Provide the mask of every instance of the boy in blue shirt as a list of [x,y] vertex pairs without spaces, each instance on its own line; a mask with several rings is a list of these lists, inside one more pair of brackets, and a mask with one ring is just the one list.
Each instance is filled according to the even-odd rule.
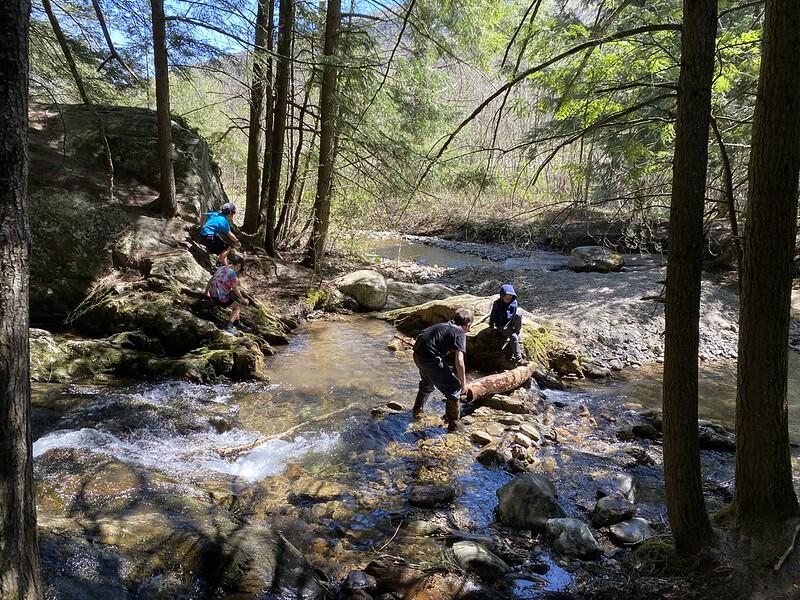
[[513,358],[514,362],[518,364],[523,362],[520,339],[520,334],[522,326],[522,317],[517,311],[518,305],[516,300],[517,296],[512,285],[508,284],[501,285],[500,296],[493,304],[490,315],[489,326],[497,329],[497,331],[507,339],[512,339],[514,346],[514,353]]
[[219,212],[212,211],[205,214],[200,233],[202,242],[210,253],[218,255],[219,264],[227,265],[227,257],[232,246],[238,247],[240,243],[236,236],[232,233],[231,226],[237,208],[231,203],[224,203]]

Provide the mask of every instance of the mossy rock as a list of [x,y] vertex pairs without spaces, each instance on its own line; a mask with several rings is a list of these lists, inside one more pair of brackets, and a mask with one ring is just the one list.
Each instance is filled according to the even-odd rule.
[[[513,367],[510,344],[502,351],[506,340],[501,334],[484,323],[479,323],[490,311],[496,296],[482,297],[470,295],[460,295],[415,306],[378,313],[376,316],[392,323],[405,335],[416,336],[423,329],[431,325],[453,319],[457,308],[464,307],[473,311],[475,322],[467,336],[467,362],[470,367],[485,370],[504,370]],[[525,358],[543,367],[549,366],[549,356],[562,346],[550,331],[536,322],[529,312],[519,309],[524,319],[521,339],[523,354]]]

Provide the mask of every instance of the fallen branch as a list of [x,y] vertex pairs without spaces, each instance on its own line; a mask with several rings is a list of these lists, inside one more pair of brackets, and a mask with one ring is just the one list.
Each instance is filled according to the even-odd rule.
[[800,524],[798,524],[795,529],[792,539],[791,545],[787,549],[781,556],[777,562],[774,567],[774,572],[778,572],[795,548],[798,536],[800,533]]
[[216,451],[221,457],[225,458],[238,455],[251,450],[270,441],[282,439],[311,424],[323,421],[335,415],[346,411],[354,407],[356,403],[351,403],[346,406],[331,412],[316,416],[290,428],[280,433],[263,436],[250,443],[239,446],[218,448]]

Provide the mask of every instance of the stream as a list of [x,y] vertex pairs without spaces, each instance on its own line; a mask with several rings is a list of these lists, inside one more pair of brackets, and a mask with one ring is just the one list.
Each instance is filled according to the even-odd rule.
[[[475,461],[477,450],[464,436],[446,436],[438,418],[445,404],[435,394],[422,423],[413,422],[409,410],[371,416],[372,409],[394,400],[409,408],[416,392],[417,373],[409,353],[385,349],[395,330],[383,321],[354,316],[308,323],[268,364],[271,383],[203,385],[171,382],[110,386],[68,386],[38,385],[34,387],[34,455],[38,462],[50,450],[70,448],[113,458],[193,487],[212,490],[224,484],[242,495],[259,490],[259,517],[274,523],[315,564],[343,577],[351,568],[360,568],[382,549],[422,566],[440,566],[448,560],[443,536],[404,536],[400,527],[420,518],[407,502],[409,488],[419,482],[447,482],[461,491],[449,508],[425,512],[425,519],[466,537],[495,534],[496,491],[513,477],[504,470],[486,467]],[[562,445],[542,447],[543,468],[551,473],[567,514],[580,514],[593,499],[597,481],[618,467],[625,446],[614,437],[615,417],[627,408],[659,406],[660,371],[648,366],[606,383],[580,382],[561,392],[547,391],[547,403],[560,409],[552,418],[563,433]],[[736,381],[729,363],[702,368],[700,415],[728,424],[732,423]],[[521,566],[508,581],[511,598],[536,598],[544,592],[566,590],[573,578],[566,565],[555,560],[537,545],[532,550],[545,573],[529,578]],[[638,514],[657,524],[665,519],[660,467],[640,465],[631,467],[642,487]],[[261,435],[278,433],[345,407],[349,408],[282,439],[274,439],[234,459],[221,459],[216,449],[250,443]],[[793,441],[800,441],[800,357],[792,352],[790,370],[790,428]],[[723,482],[732,475],[731,455],[704,453],[704,468]],[[424,246],[428,261],[443,261],[441,250]],[[601,423],[590,428],[585,417],[587,408]],[[408,245],[399,249],[404,259],[420,249]]]

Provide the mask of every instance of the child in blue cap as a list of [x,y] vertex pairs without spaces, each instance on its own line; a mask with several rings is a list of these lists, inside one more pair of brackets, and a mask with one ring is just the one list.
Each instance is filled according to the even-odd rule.
[[227,257],[232,247],[236,247],[240,245],[238,238],[233,233],[231,227],[233,217],[236,213],[236,207],[231,203],[224,203],[219,212],[213,211],[205,213],[203,223],[200,232],[202,242],[210,253],[218,255],[219,264],[227,265]]
[[522,326],[522,316],[517,312],[518,306],[516,292],[511,284],[505,284],[501,286],[499,298],[493,303],[490,315],[489,326],[496,328],[498,332],[506,338],[512,340],[514,345],[514,351],[513,358],[514,362],[518,364],[523,362],[523,358],[521,350],[520,334]]

